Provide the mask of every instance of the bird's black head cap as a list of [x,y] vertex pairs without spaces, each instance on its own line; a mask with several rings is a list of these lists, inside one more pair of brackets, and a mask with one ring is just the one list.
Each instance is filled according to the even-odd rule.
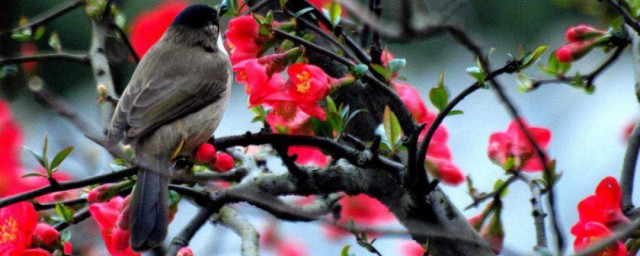
[[206,5],[191,5],[178,14],[171,25],[181,25],[190,27],[195,28],[202,28],[210,24],[218,25],[218,16],[216,10]]

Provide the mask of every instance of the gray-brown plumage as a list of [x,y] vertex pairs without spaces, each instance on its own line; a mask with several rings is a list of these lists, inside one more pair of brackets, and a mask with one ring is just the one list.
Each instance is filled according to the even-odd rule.
[[137,251],[148,250],[161,244],[166,236],[168,220],[168,184],[172,162],[179,156],[191,157],[197,147],[206,142],[219,124],[230,94],[231,72],[231,64],[226,52],[218,46],[218,20],[215,10],[205,5],[195,5],[187,8],[179,14],[160,40],[147,52],[140,62],[119,101],[108,132],[109,143],[114,144],[121,140],[133,147],[136,153],[136,163],[140,168],[135,189],[132,194],[130,223],[132,248]]

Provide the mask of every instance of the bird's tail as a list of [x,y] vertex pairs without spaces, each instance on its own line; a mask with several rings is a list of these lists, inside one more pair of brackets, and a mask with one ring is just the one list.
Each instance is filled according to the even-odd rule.
[[167,234],[168,218],[168,193],[169,171],[168,162],[161,159],[150,157],[138,158],[140,162],[136,185],[133,191],[130,206],[131,247],[136,251],[145,251],[156,247],[162,244]]

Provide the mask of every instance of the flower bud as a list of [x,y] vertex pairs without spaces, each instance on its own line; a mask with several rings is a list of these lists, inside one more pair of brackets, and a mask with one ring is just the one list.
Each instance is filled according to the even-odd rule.
[[194,254],[192,250],[188,247],[183,247],[179,249],[176,255],[177,256],[193,256]]
[[34,240],[39,241],[45,246],[47,247],[51,247],[55,245],[60,239],[60,235],[58,231],[56,229],[49,225],[45,223],[38,223],[35,228],[34,233]]
[[212,144],[206,143],[201,145],[198,149],[196,153],[195,161],[198,163],[204,164],[209,163],[216,160],[216,153],[217,152],[215,148]]
[[569,42],[580,42],[593,39],[605,35],[606,31],[599,30],[589,26],[583,24],[574,26],[567,29],[565,33],[566,40]]
[[110,188],[114,185],[112,184],[103,184],[93,189],[88,193],[87,200],[90,203],[104,202],[109,200],[108,196]]
[[583,42],[574,42],[561,46],[556,52],[556,57],[558,61],[563,62],[571,62],[576,60],[580,58],[590,51],[593,47],[595,45],[593,41],[587,41]]
[[64,242],[63,247],[64,256],[65,255],[72,255],[73,251],[72,246],[70,242]]
[[220,172],[226,172],[230,170],[234,167],[235,163],[235,160],[228,154],[224,153],[220,153],[217,155],[217,159],[213,167],[214,169]]

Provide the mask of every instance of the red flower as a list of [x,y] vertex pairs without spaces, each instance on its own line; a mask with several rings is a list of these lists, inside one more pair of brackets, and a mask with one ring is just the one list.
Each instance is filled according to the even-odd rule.
[[229,154],[225,153],[218,153],[216,160],[213,166],[214,169],[220,172],[226,172],[230,170],[234,167],[235,163],[235,160]]
[[[15,194],[24,192],[29,190],[41,188],[51,185],[49,181],[46,177],[40,176],[31,176],[20,179],[20,183],[22,184],[19,189],[14,192]],[[59,201],[64,200],[69,200],[74,198],[80,194],[80,190],[67,190],[58,192],[51,193],[35,198],[40,203],[47,203]],[[59,170],[52,174],[52,176],[55,180],[60,182],[64,181],[68,181],[72,180],[71,176],[64,172]],[[42,174],[46,173],[42,167],[38,167],[40,168],[34,172]]]
[[233,67],[233,71],[237,72],[236,79],[239,82],[245,82],[245,90],[249,97],[249,106],[251,107],[265,103],[266,97],[279,91],[283,90],[286,80],[276,73],[271,76],[267,75],[267,67],[259,63],[258,59],[251,59],[237,63]]
[[[498,165],[503,166],[509,157],[514,157],[514,161],[513,169],[522,169],[525,171],[541,171],[543,168],[543,164],[537,156],[534,148],[528,141],[525,135],[521,130],[516,120],[512,120],[509,124],[507,131],[494,133],[490,136],[488,148],[488,155],[491,160]],[[546,149],[551,139],[551,133],[548,129],[541,127],[528,127],[525,122],[525,126],[536,142],[541,149]]]
[[101,231],[102,236],[108,251],[111,255],[118,256],[122,256],[141,255],[138,253],[134,253],[129,243],[130,231],[123,229],[122,225],[117,224],[128,222],[129,221],[121,221],[120,218],[128,218],[121,214],[127,205],[124,198],[119,196],[112,198],[108,203],[94,203],[89,206],[89,210],[92,216],[96,221]]
[[204,164],[212,162],[216,160],[216,152],[217,152],[215,148],[212,144],[206,143],[201,145],[198,149],[196,153],[195,162]]
[[[298,135],[305,135],[314,136],[313,128],[311,124],[310,116],[297,109],[293,118],[289,121],[277,115],[273,112],[269,112],[266,118],[267,123],[271,126],[274,131],[278,132],[283,131],[287,134]],[[291,146],[288,150],[288,155],[297,155],[296,163],[303,165],[312,164],[325,167],[328,164],[329,158],[318,149],[313,147],[301,146]]]
[[419,244],[413,241],[408,241],[400,244],[400,250],[404,256],[420,256],[424,255],[424,248]]
[[290,241],[290,240],[285,241],[287,242],[281,242],[277,244],[275,248],[277,256],[304,256],[309,254],[306,251],[306,247],[303,243]]
[[[450,150],[447,144],[448,140],[448,133],[444,125],[440,125],[436,130],[433,136],[430,144],[428,148],[425,165],[427,170],[433,175],[441,180],[446,184],[455,185],[461,184],[464,180],[464,176],[457,166],[453,162]],[[415,88],[407,84],[393,81],[392,83],[398,95],[403,101],[411,113],[414,119],[419,123],[425,123],[430,124],[436,119],[436,113],[429,112],[424,102]],[[418,140],[423,140],[429,127],[426,127],[420,135]]]
[[[377,200],[364,194],[359,195],[354,197],[353,196],[343,197],[340,201],[342,208],[339,223],[344,224],[348,223],[349,219],[353,219],[355,223],[361,225],[372,226],[387,223],[393,220],[394,216],[387,208],[387,207]],[[341,228],[333,226],[325,227],[325,231],[331,239],[338,239],[350,233]]]
[[255,58],[265,50],[265,44],[269,39],[269,37],[260,35],[259,29],[259,25],[251,14],[230,19],[228,29],[226,32],[226,44],[230,49],[230,60],[235,64],[248,59]]
[[[587,222],[583,223],[579,223],[579,225],[572,227],[571,232],[576,238],[574,245],[574,249],[578,251],[582,250],[599,241],[611,235],[610,230],[604,225],[600,223],[596,222]],[[604,256],[626,256],[627,252],[626,248],[622,242],[619,241],[613,244],[608,247],[597,253],[591,255]]]
[[579,59],[588,53],[595,45],[595,41],[580,41],[578,42],[572,42],[564,45],[559,48],[556,52],[556,57],[558,61],[563,62],[571,62]]
[[2,161],[0,161],[0,198],[27,190],[27,189],[20,179],[22,168],[20,164],[20,156],[22,140],[22,133],[19,127],[12,117],[8,104],[0,100],[0,155],[2,155]]
[[73,253],[72,244],[69,242],[65,242],[63,246],[63,251],[65,255],[71,255]]
[[188,2],[173,0],[168,0],[151,10],[141,14],[133,20],[131,27],[131,33],[130,37],[132,46],[138,55],[142,57],[147,52],[150,47],[158,41],[173,21],[174,18],[184,9],[189,6]]
[[34,207],[31,203],[25,202],[22,202],[4,207],[0,209],[0,255],[22,255],[32,242],[32,237],[38,221],[38,217]]
[[607,32],[605,31],[596,29],[588,25],[580,24],[581,25],[574,26],[567,29],[565,33],[566,40],[569,42],[577,42],[594,39],[594,38],[602,36]]
[[271,95],[267,97],[268,104],[272,106],[275,113],[280,116],[286,119],[292,119],[295,113],[298,108],[310,116],[315,117],[322,121],[326,120],[324,110],[316,103],[320,100],[324,99],[330,91],[330,78],[321,68],[309,64],[297,63],[290,66],[287,71],[289,78],[288,89]]
[[579,222],[574,227],[579,226],[583,223],[590,222],[597,222],[611,228],[619,224],[627,224],[629,221],[623,213],[621,207],[621,202],[622,194],[621,189],[617,181],[614,177],[609,176],[601,181],[596,188],[595,194],[587,197],[578,204]]

